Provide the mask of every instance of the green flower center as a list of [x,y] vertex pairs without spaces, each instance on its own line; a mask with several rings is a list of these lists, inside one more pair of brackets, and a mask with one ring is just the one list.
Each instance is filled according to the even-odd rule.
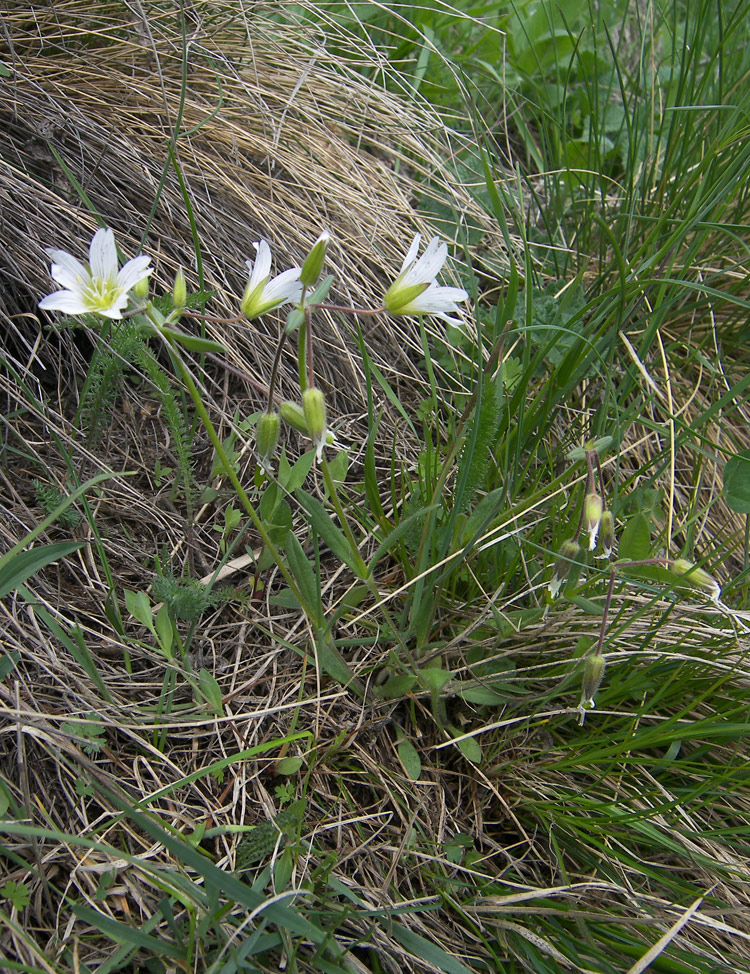
[[101,279],[93,279],[84,290],[84,298],[91,311],[101,311],[110,309],[120,295],[121,290],[116,281]]

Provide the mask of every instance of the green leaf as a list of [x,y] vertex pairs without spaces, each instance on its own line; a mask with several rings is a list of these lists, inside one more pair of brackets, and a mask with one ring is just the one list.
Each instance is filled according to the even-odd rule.
[[379,560],[390,551],[393,546],[413,527],[414,523],[422,520],[425,516],[441,507],[437,502],[436,504],[428,505],[420,508],[401,521],[387,536],[370,558],[370,572]]
[[319,664],[325,672],[343,686],[348,686],[359,696],[365,696],[360,682],[354,675],[336,647],[334,639],[329,629],[321,629],[317,635],[315,643],[316,653]]
[[305,554],[301,544],[293,532],[289,532],[285,540],[285,549],[287,556],[290,570],[298,586],[303,603],[304,610],[313,623],[316,629],[322,629],[324,621],[317,578],[314,567]]
[[25,551],[17,551],[9,558],[0,560],[0,599],[4,597],[24,583],[27,579],[51,563],[56,561],[77,550],[82,546],[83,542],[60,542],[52,544],[37,546]]
[[289,312],[285,329],[287,334],[291,334],[299,329],[305,323],[305,314],[303,310],[299,308],[294,308]]
[[190,351],[196,352],[200,354],[207,353],[211,353],[219,355],[226,353],[226,348],[218,342],[185,333],[172,327],[166,327],[160,331],[164,338],[172,345],[177,344],[181,345]]
[[389,678],[384,685],[380,686],[376,690],[377,695],[383,699],[388,700],[397,699],[403,696],[411,690],[415,685],[418,679],[412,674],[397,674]]
[[333,275],[328,275],[321,281],[306,302],[310,305],[325,302],[327,298],[334,279]]
[[410,779],[415,781],[420,778],[422,767],[421,759],[417,750],[413,744],[409,739],[405,738],[397,744],[397,753],[406,773]]
[[0,658],[0,682],[4,680],[13,670],[20,660],[20,653],[17,651],[11,651],[11,652],[1,657]]
[[437,666],[431,666],[420,670],[419,675],[420,680],[426,688],[434,692],[440,692],[452,677],[452,673]]
[[154,633],[154,628],[152,608],[149,600],[145,592],[140,592],[136,593],[130,590],[125,590],[124,595],[127,609],[130,614],[139,622]]
[[181,959],[184,955],[184,947],[170,943],[163,937],[155,938],[145,933],[140,929],[111,918],[87,906],[75,903],[71,905],[72,913],[99,933],[104,935],[116,943],[146,950],[150,955],[155,957],[166,956]]
[[432,970],[443,972],[443,974],[473,974],[470,970],[458,960],[431,941],[403,926],[396,924],[391,925],[391,921],[382,921],[388,924],[389,933],[404,947],[417,957]]
[[727,461],[724,471],[724,494],[728,507],[737,513],[750,514],[750,449],[735,455]]
[[275,767],[276,774],[281,775],[293,775],[297,773],[304,763],[302,757],[288,757],[280,760]]
[[285,482],[279,478],[282,484],[291,494],[298,489],[304,482],[311,469],[317,452],[313,449],[308,451],[299,458],[291,468]]
[[156,616],[155,623],[155,632],[161,648],[166,656],[171,657],[171,652],[174,640],[174,625],[169,613],[168,605],[163,604]]
[[219,684],[215,677],[205,668],[200,670],[198,677],[198,687],[201,694],[209,705],[213,712],[220,716],[224,716],[223,699],[223,695]]
[[[473,764],[480,764],[482,759],[482,752],[481,747],[478,741],[475,737],[469,737],[455,741],[456,745],[464,757]],[[454,727],[450,727],[451,732],[457,737],[461,736],[459,731]]]
[[488,687],[478,686],[458,690],[460,695],[467,703],[485,706],[499,706],[507,703],[508,698],[506,694],[502,694]]
[[10,800],[4,784],[0,781],[0,819],[4,819],[10,806]]
[[642,513],[638,513],[630,519],[623,532],[618,547],[619,560],[628,561],[637,561],[648,559],[651,555],[651,542],[649,521]]
[[14,908],[18,910],[24,909],[31,901],[31,896],[28,888],[23,881],[8,880],[0,889],[0,894],[10,901]]
[[331,461],[327,461],[329,472],[333,480],[337,484],[341,484],[345,483],[348,471],[349,463],[349,452],[345,449],[340,449]]
[[313,529],[335,555],[355,573],[358,577],[363,578],[367,577],[367,569],[358,551],[353,549],[345,535],[333,521],[330,515],[324,506],[318,499],[300,489],[296,491],[296,498],[308,515]]

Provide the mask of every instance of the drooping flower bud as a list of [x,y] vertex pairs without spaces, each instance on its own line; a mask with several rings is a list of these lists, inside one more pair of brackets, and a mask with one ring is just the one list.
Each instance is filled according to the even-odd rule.
[[323,456],[323,449],[327,442],[326,404],[324,395],[320,387],[312,386],[304,390],[302,397],[303,410],[308,429],[308,433],[316,448],[317,459],[321,460]]
[[669,566],[672,573],[684,578],[685,583],[706,593],[712,601],[718,602],[721,594],[721,588],[716,580],[710,574],[687,559],[677,558]]
[[555,598],[559,592],[563,581],[569,574],[573,568],[575,560],[580,552],[580,546],[576,540],[568,539],[561,544],[555,563],[552,576],[548,584],[548,590],[552,598]]
[[582,706],[589,708],[595,707],[595,695],[599,688],[603,679],[606,667],[606,660],[604,656],[600,654],[596,654],[586,657],[585,662],[582,689]]
[[599,530],[603,512],[603,501],[601,497],[598,493],[593,492],[586,495],[584,502],[584,506],[583,517],[585,529],[589,535],[589,550],[594,550]]
[[585,660],[582,687],[582,694],[578,709],[580,716],[580,724],[583,725],[587,711],[596,708],[595,696],[601,684],[606,668],[606,660],[603,655],[597,653],[587,656]]
[[258,421],[256,429],[256,446],[258,463],[265,472],[269,473],[273,471],[273,459],[280,435],[280,417],[278,412],[271,411],[262,413]]
[[281,418],[290,426],[305,435],[309,435],[308,427],[304,412],[300,405],[291,401],[284,401],[280,408]]
[[317,281],[322,270],[327,248],[330,238],[328,231],[323,231],[318,238],[303,264],[299,279],[303,286],[307,288],[312,287]]
[[600,524],[599,535],[599,539],[602,547],[602,551],[598,557],[605,558],[609,558],[614,547],[615,541],[614,519],[612,513],[608,509],[603,511]]

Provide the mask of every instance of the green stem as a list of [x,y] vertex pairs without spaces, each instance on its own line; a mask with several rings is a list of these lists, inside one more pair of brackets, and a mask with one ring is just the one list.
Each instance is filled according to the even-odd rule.
[[370,574],[367,566],[360,554],[356,541],[340,501],[334,480],[330,472],[328,462],[323,458],[320,465],[322,470],[325,483],[334,508],[350,545],[355,563],[357,575],[363,580],[367,580]]
[[305,318],[299,329],[298,346],[298,368],[300,387],[301,394],[308,386],[306,360],[307,362],[307,333],[308,327],[307,312]]
[[167,343],[170,356],[187,388],[200,418],[225,472],[246,512],[253,523],[260,537],[307,616],[311,619],[315,618],[312,608],[306,605],[303,595],[293,576],[289,570],[241,484],[209,416],[199,391],[188,369],[174,346]]

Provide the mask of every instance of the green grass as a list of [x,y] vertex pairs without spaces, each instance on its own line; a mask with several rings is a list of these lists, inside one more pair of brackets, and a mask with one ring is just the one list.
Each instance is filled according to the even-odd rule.
[[[202,356],[208,346],[152,329],[154,358],[100,335],[93,367],[71,342],[72,385],[56,390],[31,384],[9,337],[4,353],[4,481],[9,484],[0,591],[5,600],[2,702],[8,727],[0,771],[0,955],[7,970],[66,972],[444,971],[711,974],[750,971],[747,905],[750,805],[747,702],[749,609],[747,456],[750,389],[747,366],[750,4],[503,4],[273,4],[264,10],[197,5],[204,46],[187,44],[197,23],[155,7],[149,24],[164,80],[197,140],[245,88],[246,36],[280,38],[258,102],[287,107],[294,146],[274,176],[273,193],[287,193],[289,235],[297,220],[325,224],[336,196],[303,198],[292,164],[321,156],[320,179],[336,153],[294,128],[294,99],[273,76],[286,63],[296,86],[311,38],[325,38],[326,74],[300,114],[312,119],[357,76],[391,99],[380,109],[396,134],[398,114],[440,131],[438,144],[407,140],[382,171],[361,117],[362,158],[385,183],[413,177],[409,207],[456,243],[452,272],[473,297],[464,327],[316,313],[279,357],[282,398],[298,398],[312,328],[315,370],[328,385],[329,424],[356,415],[337,432],[347,449],[314,468],[308,446],[290,434],[273,483],[256,476],[250,433],[272,371],[276,324],[247,333],[230,322],[180,322],[226,348],[227,373]],[[212,170],[192,164],[186,135],[174,134],[153,199],[187,211],[187,224],[166,238],[155,293],[210,225],[201,191]],[[411,227],[373,270],[332,226],[331,270],[349,303],[376,303],[408,247]],[[109,411],[95,448],[70,421],[99,362],[111,363],[116,380],[102,394]],[[588,551],[581,511],[593,487],[613,514],[620,549],[610,561]],[[238,244],[224,271],[220,246],[202,247],[198,288],[210,316],[245,255]],[[126,43],[121,5],[103,7],[100,40],[84,30],[64,56]],[[665,559],[691,559],[721,582],[721,596],[667,570]],[[587,658],[602,654],[607,664],[592,710],[579,708]],[[562,545],[581,541],[556,597],[547,590]],[[28,59],[28,23],[15,11],[15,56]],[[351,382],[327,362],[341,346],[356,363]],[[287,152],[282,126],[267,152]],[[179,429],[178,453],[162,449]],[[74,504],[83,522],[61,520]],[[112,202],[86,195],[96,211]]]

